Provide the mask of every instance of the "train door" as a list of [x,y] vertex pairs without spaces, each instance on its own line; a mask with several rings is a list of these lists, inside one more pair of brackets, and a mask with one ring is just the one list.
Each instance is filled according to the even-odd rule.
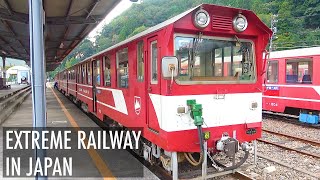
[[[148,85],[147,92],[147,123],[149,128],[155,131],[159,131],[159,124],[158,119],[161,111],[161,105],[159,100],[158,102],[158,100],[160,93],[160,68],[158,67],[159,55],[159,49],[157,40],[157,36],[152,38],[148,39],[147,46],[148,50],[147,51],[147,61],[146,65],[148,70],[146,74],[147,84]],[[158,112],[158,117],[157,115]]]
[[93,90],[92,88],[93,96],[93,112],[96,113],[97,113],[97,86],[100,86],[100,60],[94,60],[93,63],[93,81],[92,86]]

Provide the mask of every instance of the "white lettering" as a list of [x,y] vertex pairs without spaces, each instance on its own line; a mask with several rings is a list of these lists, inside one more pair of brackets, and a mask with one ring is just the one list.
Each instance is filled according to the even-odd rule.
[[122,130],[119,137],[119,132],[117,131],[114,132],[114,135],[112,131],[109,131],[110,138],[111,144],[112,149],[116,149],[116,144],[118,147],[118,149],[121,149],[123,135],[123,131]]
[[133,137],[134,135],[135,143],[135,149],[139,149],[139,140],[141,135],[141,131],[138,131],[137,135],[135,131],[132,131]]
[[84,131],[78,131],[78,149],[85,149],[86,145],[85,145],[84,141],[86,137],[86,135]]
[[14,133],[12,132],[14,131],[6,131],[6,149],[13,149],[12,145],[11,147],[10,144],[10,142],[14,139],[10,138],[10,134]]

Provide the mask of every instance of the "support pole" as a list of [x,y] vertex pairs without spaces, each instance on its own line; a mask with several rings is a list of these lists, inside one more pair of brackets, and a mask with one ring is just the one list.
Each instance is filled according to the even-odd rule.
[[[45,84],[45,62],[44,49],[43,26],[43,21],[44,19],[43,14],[43,9],[42,0],[29,0],[29,22],[30,44],[30,51],[31,73],[32,86],[33,118],[33,127],[39,131],[43,130],[46,126],[46,107]],[[46,153],[44,149],[35,149],[35,157],[43,161]],[[45,177],[39,177],[37,173],[36,179],[48,179]],[[43,137],[39,137],[39,142],[42,142],[41,139]]]
[[[4,56],[2,56],[3,66],[3,76],[2,76],[4,79],[5,81],[6,77],[6,68],[5,70],[6,57]],[[5,84],[4,83],[4,85],[5,85]]]
[[203,179],[205,180],[207,175],[207,159],[208,155],[207,152],[208,154],[207,147],[207,141],[204,141],[204,150],[202,166],[202,179]]
[[254,143],[254,163],[256,166],[257,162],[257,142],[255,139],[253,143]]
[[178,180],[178,165],[177,152],[172,152],[171,156],[171,160],[172,174],[172,179],[174,180]]

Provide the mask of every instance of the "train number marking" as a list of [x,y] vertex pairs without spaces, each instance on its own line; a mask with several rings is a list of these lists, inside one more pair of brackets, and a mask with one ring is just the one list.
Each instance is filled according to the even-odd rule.
[[276,107],[279,105],[275,102],[272,103],[270,103],[271,106]]

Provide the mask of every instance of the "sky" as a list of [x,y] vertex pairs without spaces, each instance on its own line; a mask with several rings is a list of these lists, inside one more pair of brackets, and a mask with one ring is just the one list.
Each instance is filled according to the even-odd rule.
[[[8,58],[6,58],[6,66],[21,65],[23,66],[26,65],[25,61],[16,59]],[[3,62],[1,57],[0,59],[0,64],[1,68],[3,66]]]
[[88,38],[92,41],[93,41],[95,36],[102,30],[103,26],[111,22],[114,18],[118,16],[123,12],[129,8],[130,8],[133,3],[129,0],[121,0],[121,2],[107,15],[103,21],[101,21],[97,27],[89,33]]

